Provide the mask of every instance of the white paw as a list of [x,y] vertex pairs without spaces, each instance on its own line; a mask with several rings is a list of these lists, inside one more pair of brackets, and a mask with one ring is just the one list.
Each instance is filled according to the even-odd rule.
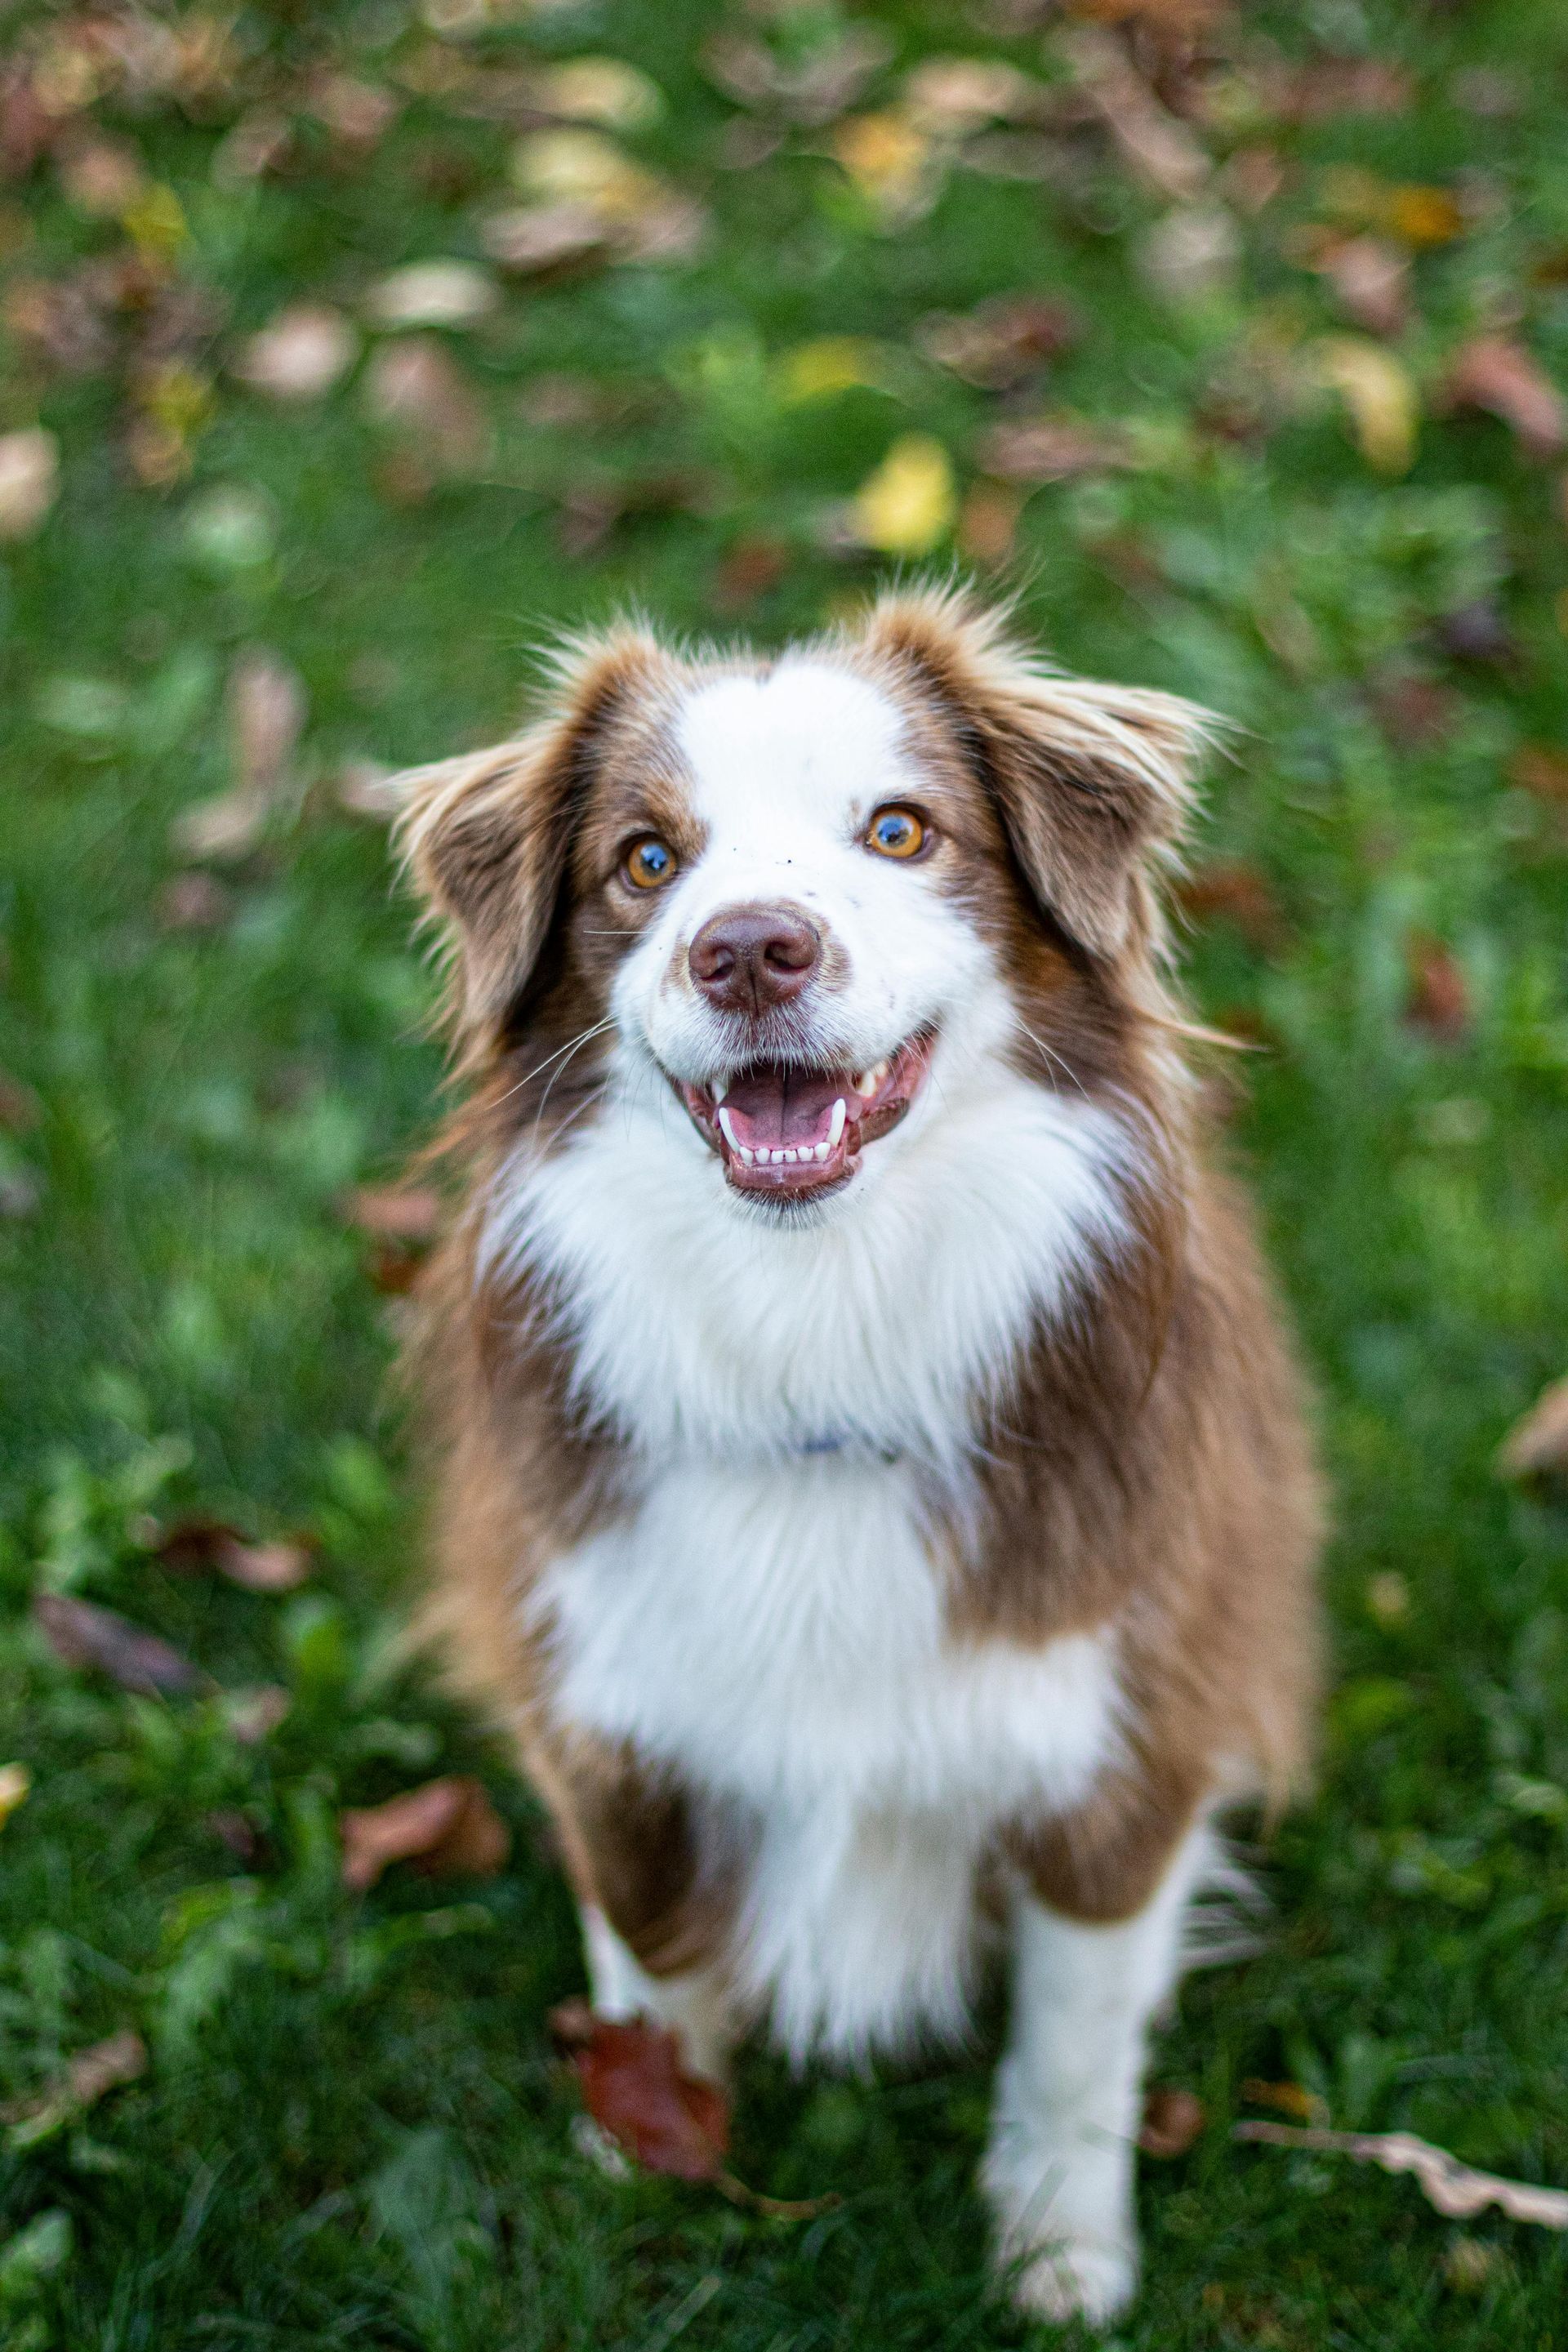
[[1065,2239],[1037,2252],[1011,2273],[1010,2285],[1015,2305],[1026,2314],[1062,2324],[1078,2317],[1094,2326],[1102,2326],[1120,2315],[1133,2299],[1138,2281],[1135,2252],[1126,2245],[1086,2239]]

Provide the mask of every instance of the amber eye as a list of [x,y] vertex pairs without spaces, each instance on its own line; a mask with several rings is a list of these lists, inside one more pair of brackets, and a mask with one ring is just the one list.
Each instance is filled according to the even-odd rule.
[[656,836],[647,836],[636,843],[626,856],[623,870],[627,880],[637,889],[649,890],[663,887],[674,877],[678,862],[674,853],[667,843]]
[[879,810],[873,816],[866,836],[867,846],[878,855],[890,858],[907,860],[917,855],[924,844],[926,830],[921,819],[909,808],[894,806]]

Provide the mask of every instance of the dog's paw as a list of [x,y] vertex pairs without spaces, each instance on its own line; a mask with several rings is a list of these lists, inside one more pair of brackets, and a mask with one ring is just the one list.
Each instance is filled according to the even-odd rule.
[[1036,2252],[1013,2268],[1008,2284],[1015,2305],[1026,2315],[1059,2323],[1079,2318],[1093,2326],[1103,2326],[1120,2315],[1134,2298],[1138,2272],[1135,2252],[1124,2244],[1088,2239],[1064,2239]]

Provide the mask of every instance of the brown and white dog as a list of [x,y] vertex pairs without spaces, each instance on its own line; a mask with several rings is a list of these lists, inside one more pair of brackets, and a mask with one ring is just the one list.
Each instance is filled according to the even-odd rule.
[[1108,2317],[1136,2284],[1132,2168],[1147,2024],[1173,1985],[1190,1901],[1215,1872],[1216,1807],[1287,1789],[1300,1761],[1315,1672],[1311,1573],[1321,1513],[1297,1381],[1242,1201],[1208,1162],[1163,962],[1155,878],[1183,821],[1204,715],[1175,698],[1058,677],[962,597],[931,592],[885,599],[858,625],[776,656],[679,655],[630,627],[574,648],[549,710],[514,741],[413,773],[403,836],[419,884],[456,940],[454,1013],[469,1096],[449,1136],[468,1176],[468,1206],[426,1284],[426,1395],[439,1426],[438,1613],[468,1678],[499,1702],[555,1821],[580,1906],[595,2006],[677,2027],[697,2068],[720,2074],[734,2034],[763,2015],[789,2051],[847,2054],[963,2027],[980,1951],[1006,1925],[1015,1990],[984,2179],[1016,2294],[1032,2310]]

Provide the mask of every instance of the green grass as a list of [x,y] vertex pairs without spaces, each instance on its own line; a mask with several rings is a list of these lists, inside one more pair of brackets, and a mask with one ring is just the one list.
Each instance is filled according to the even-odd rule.
[[[1089,131],[1049,184],[954,170],[927,215],[884,231],[808,130],[747,171],[717,160],[732,108],[697,64],[722,13],[700,0],[541,9],[449,50],[501,64],[606,51],[644,66],[668,104],[635,149],[711,210],[695,260],[513,283],[494,317],[447,341],[491,419],[485,460],[416,497],[350,381],[312,407],[271,407],[219,370],[232,340],[304,291],[342,303],[403,260],[475,252],[473,211],[503,195],[508,127],[425,94],[363,159],[305,121],[285,171],[247,188],[210,173],[230,122],[320,59],[385,81],[425,37],[378,5],[247,10],[236,71],[204,97],[97,106],[184,208],[178,271],[228,302],[229,326],[187,358],[216,387],[184,479],[148,488],[122,454],[136,390],[117,362],[72,376],[15,339],[0,428],[47,423],[63,453],[58,508],[5,559],[0,1065],[37,1094],[37,1123],[1,1134],[0,1756],[27,1762],[35,1790],[0,1834],[0,2097],[26,2098],[81,2045],[134,2025],[151,2046],[147,2074],[50,2138],[0,2153],[0,2341],[23,2352],[237,2352],[283,2347],[763,2352],[1038,2343],[992,2298],[973,2175],[984,2126],[984,2054],[848,2084],[745,2063],[736,2169],[779,2197],[840,2189],[841,2208],[805,2226],[752,2218],[679,2185],[606,2180],[578,2154],[543,2016],[581,1978],[569,1907],[527,1793],[395,1643],[417,1529],[389,1380],[395,1318],[335,1206],[345,1187],[394,1175],[437,1115],[429,982],[375,824],[343,812],[329,781],[345,756],[427,758],[506,728],[541,633],[635,600],[674,629],[785,635],[868,588],[875,560],[832,551],[821,522],[908,430],[936,434],[967,483],[1001,404],[918,355],[915,321],[1019,287],[1067,295],[1084,333],[1025,405],[1135,423],[1143,464],[1035,492],[1008,572],[1028,625],[1070,666],[1194,693],[1246,730],[1215,777],[1198,857],[1247,861],[1279,908],[1264,946],[1219,913],[1190,942],[1197,1003],[1264,1042],[1241,1066],[1230,1142],[1254,1179],[1318,1380],[1336,1497],[1333,1683],[1320,1792],[1273,1840],[1268,1948],[1187,1986],[1156,2072],[1202,2092],[1211,2126],[1189,2157],[1144,2168],[1147,2290],[1119,2339],[1134,2347],[1545,2347],[1568,2342],[1565,2241],[1485,2217],[1461,2230],[1381,2174],[1230,2142],[1247,2077],[1297,2078],[1345,2126],[1412,2128],[1493,2169],[1568,2183],[1568,1515],[1494,1478],[1498,1439],[1568,1354],[1568,812],[1509,781],[1520,747],[1568,741],[1568,541],[1554,467],[1440,394],[1453,350],[1497,324],[1568,374],[1568,32],[1547,0],[1254,9],[1232,47],[1367,53],[1409,68],[1408,108],[1270,128],[1234,77],[1211,109],[1210,148],[1274,147],[1286,184],[1241,230],[1236,284],[1176,305],[1151,289],[1138,257],[1160,205]],[[1266,394],[1339,320],[1300,247],[1344,166],[1462,193],[1465,234],[1415,257],[1401,358],[1428,410],[1406,475],[1371,470],[1333,398]],[[170,929],[171,821],[227,781],[221,682],[237,649],[261,643],[305,679],[313,790],[234,868],[216,929]],[[332,1815],[451,1768],[481,1769],[517,1832],[513,1864],[490,1883],[438,1886],[395,1874],[358,1902],[339,1889]],[[226,1688],[286,1683],[291,1712],[263,1746],[238,1746],[221,1702],[142,1701],[58,1664],[26,1618],[39,1587],[100,1599],[183,1645]],[[137,1543],[139,1516],[200,1508],[320,1539],[313,1583],[283,1601],[168,1574]],[[11,278],[58,278],[125,238],[71,205],[46,163],[0,215]],[[1059,80],[1060,50],[935,4],[870,10],[897,47],[871,106],[926,52],[998,54]],[[849,332],[896,348],[895,386],[788,405],[773,362],[803,340]],[[1440,940],[1464,974],[1467,1018],[1447,1036],[1409,1017],[1412,954]],[[595,388],[584,423],[531,425],[525,388],[565,373]],[[788,557],[775,583],[735,608],[733,549],[765,539]],[[1391,717],[1391,685],[1418,676],[1443,691],[1425,734]],[[1483,603],[1500,625],[1494,658],[1466,657],[1450,617]],[[1511,113],[1466,110],[1477,68],[1510,77]],[[806,50],[833,23],[826,6],[781,19],[774,37]],[[259,1841],[242,1866],[208,1824],[239,1808]],[[1265,390],[1256,430],[1215,429],[1249,383]],[[221,488],[248,499],[249,532],[214,528]],[[584,488],[622,510],[584,549]],[[69,20],[34,8],[6,29],[38,43]]]

